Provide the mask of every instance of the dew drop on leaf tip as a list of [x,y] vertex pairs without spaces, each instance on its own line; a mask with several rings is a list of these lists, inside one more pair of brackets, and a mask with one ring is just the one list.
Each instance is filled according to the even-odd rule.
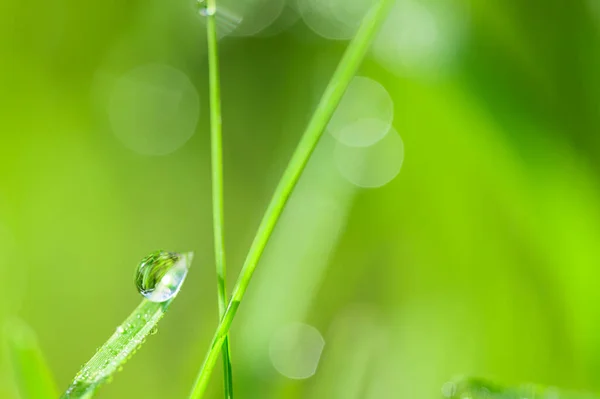
[[179,253],[163,251],[156,251],[144,258],[137,267],[135,278],[136,286],[138,290],[144,297],[153,302],[164,302],[174,297],[178,292],[186,276],[193,257],[193,253]]

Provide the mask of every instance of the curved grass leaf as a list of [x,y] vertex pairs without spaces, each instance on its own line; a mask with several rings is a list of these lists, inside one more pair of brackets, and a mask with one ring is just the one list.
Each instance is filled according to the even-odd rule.
[[[84,399],[91,398],[102,384],[110,381],[112,377],[139,348],[145,341],[147,336],[156,332],[158,323],[165,313],[175,297],[163,302],[154,302],[144,299],[141,303],[120,326],[118,326],[113,334],[88,362],[82,367],[61,399]],[[191,262],[192,254],[188,253],[183,255],[187,258],[186,262]]]
[[599,399],[599,397],[590,393],[562,391],[554,387],[549,387],[533,384],[524,384],[512,387],[507,387],[479,378],[467,378],[459,381],[446,383],[442,389],[443,397],[450,399],[521,399],[525,398],[534,399]]
[[7,350],[8,358],[16,383],[19,394],[22,399],[55,399],[58,395],[58,391],[51,373],[46,363],[34,332],[24,321],[15,318],[8,321],[5,325],[6,346]]

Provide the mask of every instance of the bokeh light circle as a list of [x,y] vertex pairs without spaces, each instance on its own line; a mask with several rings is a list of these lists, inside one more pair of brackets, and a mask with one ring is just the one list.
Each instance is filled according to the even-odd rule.
[[287,30],[296,24],[300,19],[300,15],[295,4],[295,0],[289,0],[285,2],[285,6],[276,20],[266,28],[261,30],[257,35],[259,37],[270,37],[278,35],[278,34]]
[[115,83],[108,101],[108,113],[111,126],[116,137],[127,147],[136,152],[147,155],[165,155],[173,152],[186,143],[195,132],[199,116],[199,97],[196,89],[186,75],[179,70],[169,66],[160,64],[149,64],[134,69],[120,77]]
[[352,38],[358,29],[362,20],[370,8],[374,4],[374,0],[298,0],[298,7],[303,20],[308,27],[318,35],[328,39],[339,40],[346,40]]
[[[233,33],[233,35],[242,36],[251,36],[259,33],[273,24],[279,17],[282,13],[286,5],[286,0],[247,0],[240,3],[246,3],[247,11],[243,21]],[[239,0],[233,0],[239,3]]]
[[397,0],[373,44],[373,55],[385,67],[394,72],[409,74],[425,74],[436,73],[446,68],[454,59],[462,43],[467,24],[468,14],[466,7],[461,0]]
[[337,137],[341,143],[349,146],[358,147],[367,147],[374,144],[380,140],[386,135],[390,128],[390,123],[378,119],[368,118],[366,119],[361,119],[345,126],[338,131]]
[[290,379],[305,379],[309,378],[315,374],[318,366],[325,343],[324,339],[320,332],[315,328],[309,325],[301,323],[291,323],[281,328],[276,332],[271,340],[269,350],[270,358],[274,368],[281,374]]
[[374,144],[368,147],[353,147],[338,143],[335,149],[334,154],[336,166],[343,177],[356,186],[366,188],[375,188],[384,186],[394,179],[399,173],[402,167],[404,159],[404,144],[400,136],[392,126],[386,135],[380,140]]
[[389,94],[383,86],[374,80],[366,77],[355,77],[350,84],[329,123],[327,129],[332,136],[344,144],[351,146],[370,146],[385,136],[391,126],[394,115],[394,104]]
[[[273,24],[280,17],[287,5],[287,0],[220,0],[217,5],[216,19],[217,27],[217,33],[220,38],[226,36],[253,36],[261,32]],[[204,15],[201,19],[205,20]],[[197,2],[194,0],[195,6]]]

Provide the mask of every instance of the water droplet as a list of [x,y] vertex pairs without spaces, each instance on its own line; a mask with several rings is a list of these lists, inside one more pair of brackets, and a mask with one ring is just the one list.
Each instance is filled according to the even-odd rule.
[[139,265],[136,272],[135,281],[138,291],[149,300],[153,302],[164,302],[175,296],[178,292],[185,278],[193,256],[192,252],[183,254],[163,251],[157,251],[144,258]]
[[156,326],[152,328],[150,332],[150,335],[154,335],[158,332],[158,328]]
[[122,334],[126,331],[125,330],[122,326],[118,326],[116,330],[116,331],[118,334]]
[[[235,32],[237,36],[246,33],[245,26],[242,22],[246,13],[251,10],[255,10],[259,8],[255,1],[271,3],[274,0],[250,0],[242,2],[238,0],[220,1],[217,7],[210,7],[205,0],[193,0],[193,7],[203,22],[208,17],[214,15],[216,26],[218,40]],[[242,29],[239,33],[240,24]],[[282,2],[284,0],[276,0]]]
[[197,0],[196,3],[197,10],[200,15],[204,17],[210,16],[214,15],[216,11],[214,7],[210,7],[205,0]]

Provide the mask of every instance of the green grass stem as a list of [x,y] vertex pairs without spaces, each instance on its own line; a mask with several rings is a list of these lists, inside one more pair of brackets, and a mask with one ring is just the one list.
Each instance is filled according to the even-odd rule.
[[261,256],[280,216],[311,155],[350,82],[357,71],[388,11],[394,0],[381,0],[369,12],[364,19],[355,37],[349,45],[339,65],[326,89],[318,106],[277,187],[270,203],[261,222],[233,291],[231,300],[213,338],[212,342],[196,380],[190,396],[191,399],[198,399],[202,397],[206,389],[220,351],[224,343],[240,303],[243,298]]
[[[209,67],[210,114],[211,140],[212,200],[214,247],[217,281],[219,316],[220,320],[225,314],[228,300],[226,286],[226,260],[224,238],[224,206],[223,183],[222,122],[221,110],[220,87],[216,17],[216,0],[206,0],[207,12],[206,26],[207,30],[208,59]],[[233,399],[233,381],[229,337],[226,335],[222,348],[222,354],[224,378],[224,388],[225,398]]]

